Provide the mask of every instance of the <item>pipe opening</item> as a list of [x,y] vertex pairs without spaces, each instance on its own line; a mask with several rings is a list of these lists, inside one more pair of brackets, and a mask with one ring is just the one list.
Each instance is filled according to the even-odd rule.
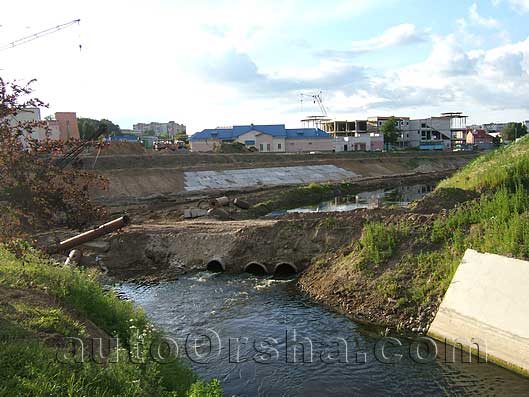
[[214,259],[215,260],[210,260],[207,264],[207,270],[211,272],[224,272],[225,270],[225,268],[221,261]]
[[263,264],[256,262],[251,262],[245,266],[244,271],[251,274],[260,276],[265,275],[267,274],[267,270],[265,266]]
[[293,275],[297,273],[297,269],[296,268],[293,264],[287,263],[281,263],[277,264],[274,270],[274,275],[279,276],[288,276]]

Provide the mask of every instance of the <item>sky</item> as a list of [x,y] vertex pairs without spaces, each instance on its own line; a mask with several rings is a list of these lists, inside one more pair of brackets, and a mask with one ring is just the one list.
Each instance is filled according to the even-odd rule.
[[469,123],[480,123],[529,120],[529,0],[434,0],[347,0],[188,1],[172,0],[129,1],[27,0],[3,3],[0,15],[0,46],[45,29],[80,18],[80,23],[26,44],[0,51],[0,77],[22,83],[34,78],[35,95],[50,104],[43,115],[59,111],[75,111],[79,117],[108,118],[124,128],[131,128],[133,123],[172,120],[187,125],[188,135],[206,128],[245,124],[285,124],[292,128],[301,126],[300,118],[320,112],[309,96],[302,101],[300,94],[321,93],[330,118],[355,120],[373,116],[396,115],[422,118],[450,111],[461,111],[469,116]]

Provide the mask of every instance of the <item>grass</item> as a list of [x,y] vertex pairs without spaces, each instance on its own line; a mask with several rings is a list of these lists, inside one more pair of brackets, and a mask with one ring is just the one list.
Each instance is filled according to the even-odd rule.
[[529,137],[525,136],[516,142],[476,158],[459,172],[452,177],[441,182],[437,188],[443,188],[452,187],[471,190],[491,190],[501,186],[513,187],[523,181],[526,185],[529,172]]
[[[529,260],[529,136],[517,142],[477,158],[453,176],[441,182],[427,200],[437,212],[446,204],[450,210],[437,213],[432,223],[413,222],[416,217],[397,217],[393,222],[365,222],[361,238],[354,245],[351,253],[331,266],[319,266],[319,271],[328,272],[331,279],[336,269],[349,266],[348,279],[343,281],[350,299],[355,303],[355,296],[361,296],[358,305],[373,311],[379,310],[386,311],[382,318],[387,319],[386,314],[390,312],[396,326],[414,316],[416,320],[420,313],[432,313],[448,287],[466,250],[471,248],[481,252],[495,253]],[[389,299],[399,310],[393,313],[392,304],[385,308],[379,305]],[[368,291],[364,294],[358,295],[358,290]],[[370,307],[366,301],[378,306]]]
[[264,215],[272,211],[280,209],[289,209],[312,204],[331,199],[338,195],[352,194],[358,191],[358,187],[356,187],[351,183],[345,182],[340,184],[322,183],[311,183],[308,185],[292,188],[282,192],[271,199],[255,204],[249,211],[250,215],[255,217]]
[[144,313],[129,302],[119,300],[112,291],[105,292],[101,287],[97,278],[97,273],[93,271],[87,271],[71,267],[59,266],[36,250],[35,250],[21,242],[23,255],[19,258],[9,250],[0,248],[0,284],[13,288],[36,288],[72,306],[83,316],[87,318],[111,335],[119,336],[123,340],[129,340],[128,320],[133,319],[142,327],[146,325],[147,321]]
[[[114,293],[103,290],[97,279],[96,273],[58,264],[48,259],[40,253],[24,244],[17,246],[18,256],[4,246],[0,246],[0,286],[5,289],[23,291],[30,295],[32,291],[50,295],[53,308],[33,302],[0,302],[0,395],[14,396],[181,396],[221,396],[221,390],[217,380],[207,383],[199,381],[191,370],[179,358],[166,363],[155,362],[148,354],[147,345],[163,336],[151,326],[142,311],[129,302],[118,299]],[[42,341],[43,334],[82,337],[87,336],[85,328],[68,313],[73,310],[79,316],[91,321],[109,334],[120,338],[123,347],[111,352],[108,360],[101,365],[89,359],[81,363],[58,361],[57,356],[64,353],[61,347],[54,347]],[[128,348],[140,340],[146,342],[134,361]]]
[[401,239],[405,238],[408,232],[406,227],[402,225],[386,225],[381,222],[369,222],[364,225],[362,236],[358,243],[360,248],[359,255],[361,262],[365,264],[370,263],[378,265],[384,262],[393,256],[398,248],[398,244]]
[[31,330],[49,333],[56,333],[68,337],[86,337],[86,332],[84,326],[80,323],[72,318],[60,308],[35,307],[24,304],[15,304],[14,306],[18,313],[22,314],[24,318],[23,322],[24,326]]
[[529,140],[524,138],[514,144],[477,158],[462,170],[439,184],[437,190],[456,188],[476,191],[481,193],[480,198],[469,201],[449,211],[447,215],[436,219],[431,229],[424,230],[435,248],[421,252],[417,255],[404,255],[396,269],[397,273],[407,268],[411,270],[408,286],[401,291],[410,304],[417,305],[443,294],[450,282],[466,249],[471,248],[481,252],[487,252],[527,259],[529,254]]

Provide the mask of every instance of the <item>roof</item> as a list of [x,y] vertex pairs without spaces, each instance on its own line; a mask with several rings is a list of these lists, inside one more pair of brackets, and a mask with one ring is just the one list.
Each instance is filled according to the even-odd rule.
[[488,133],[484,130],[479,129],[477,130],[469,131],[474,137],[479,138],[487,138],[491,139],[494,137]]
[[330,138],[329,134],[322,130],[317,128],[300,128],[296,129],[286,129],[287,138],[291,139],[296,138]]
[[329,134],[318,128],[307,128],[287,129],[284,124],[270,125],[246,125],[234,126],[231,128],[225,128],[205,129],[192,135],[189,140],[193,141],[210,139],[233,140],[246,133],[251,131],[255,131],[275,137],[282,137],[290,139],[294,139],[311,138],[316,139],[327,138],[331,138]]

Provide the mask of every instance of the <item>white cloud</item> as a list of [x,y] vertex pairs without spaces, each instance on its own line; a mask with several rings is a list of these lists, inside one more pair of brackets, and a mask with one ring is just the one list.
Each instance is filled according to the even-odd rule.
[[505,2],[509,3],[512,9],[521,14],[529,12],[529,0],[493,0],[493,4],[496,6],[500,5],[501,3]]
[[491,17],[489,17],[489,18],[481,16],[478,12],[476,3],[474,3],[470,6],[469,11],[469,17],[470,21],[478,25],[479,25],[490,28],[496,28],[500,26],[499,22],[495,19]]
[[361,54],[367,53],[386,48],[403,46],[427,41],[430,37],[430,33],[425,30],[418,30],[415,25],[407,23],[398,25],[388,28],[380,35],[365,40],[353,41],[349,49],[342,50],[328,49],[315,51],[314,54],[319,57],[336,59],[340,60],[357,56]]
[[[528,40],[483,51],[488,36],[472,35],[464,29],[475,23],[469,14],[456,32],[443,36],[434,36],[429,31],[411,24],[393,26],[375,37],[353,41],[345,51],[333,57],[322,57],[315,63],[308,49],[320,42],[322,16],[336,26],[346,23],[375,5],[369,0],[345,0],[334,2],[312,1],[308,7],[303,0],[273,0],[266,2],[247,0],[224,2],[112,1],[73,2],[57,0],[52,20],[43,22],[42,15],[48,15],[50,6],[47,2],[29,0],[29,3],[8,2],[3,8],[0,32],[1,43],[80,17],[82,29],[71,28],[0,54],[0,66],[3,78],[38,79],[36,95],[52,104],[50,111],[73,110],[84,116],[114,120],[124,127],[130,127],[133,122],[173,120],[187,124],[190,132],[217,125],[251,122],[260,123],[286,122],[296,126],[301,115],[298,92],[313,89],[327,90],[325,100],[331,112],[361,117],[384,111],[422,116],[448,109],[459,108],[485,118],[502,108],[513,114],[527,114],[529,101],[529,71]],[[421,42],[431,43],[431,53],[420,62],[395,70],[374,69],[353,60],[358,54]],[[32,13],[21,12],[28,7]]]
[[419,32],[413,24],[401,24],[392,27],[386,30],[380,35],[364,41],[354,41],[351,45],[351,51],[356,52],[367,52],[383,48],[399,46],[419,42],[425,40],[425,32]]
[[520,119],[527,119],[529,114],[529,38],[514,44],[503,45],[487,50],[466,51],[460,46],[461,38],[453,33],[446,36],[436,38],[432,51],[425,61],[386,74],[373,85],[369,92],[378,98],[378,102],[369,107],[369,112],[378,113],[382,111],[426,116],[431,112],[438,113],[444,109],[448,110],[457,109],[464,112],[470,112],[471,120],[480,121],[506,120],[514,115]]

